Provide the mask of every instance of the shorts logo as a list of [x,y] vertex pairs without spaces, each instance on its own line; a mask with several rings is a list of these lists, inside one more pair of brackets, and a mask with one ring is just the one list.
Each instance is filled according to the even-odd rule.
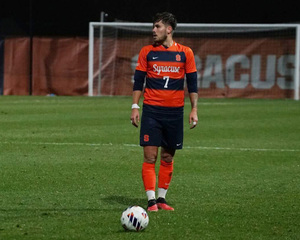
[[149,142],[149,135],[145,134],[144,137],[144,142]]
[[178,53],[176,56],[176,61],[181,61],[181,57]]

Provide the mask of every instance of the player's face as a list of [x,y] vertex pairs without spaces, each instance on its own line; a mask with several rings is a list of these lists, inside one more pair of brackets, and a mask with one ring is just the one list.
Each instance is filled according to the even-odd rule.
[[153,30],[152,28],[153,38],[155,43],[162,43],[167,39],[168,33],[168,28],[161,22],[163,21],[160,21],[153,24]]

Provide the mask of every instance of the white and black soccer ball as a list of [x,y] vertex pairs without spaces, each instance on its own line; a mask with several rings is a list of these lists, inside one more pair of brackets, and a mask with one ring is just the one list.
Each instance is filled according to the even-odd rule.
[[140,231],[144,229],[148,226],[149,220],[149,218],[147,212],[142,207],[138,206],[131,206],[129,207],[123,211],[121,218],[121,223],[123,227],[125,230],[136,231]]

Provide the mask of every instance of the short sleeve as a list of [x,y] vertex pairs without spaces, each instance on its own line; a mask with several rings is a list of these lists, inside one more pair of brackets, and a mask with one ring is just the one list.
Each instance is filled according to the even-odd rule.
[[145,72],[147,71],[147,49],[144,47],[143,47],[140,52],[139,55],[137,64],[136,69],[137,70]]
[[195,72],[197,71],[196,67],[195,60],[193,52],[190,48],[187,47],[185,52],[186,56],[186,64],[185,69],[186,73],[190,73]]

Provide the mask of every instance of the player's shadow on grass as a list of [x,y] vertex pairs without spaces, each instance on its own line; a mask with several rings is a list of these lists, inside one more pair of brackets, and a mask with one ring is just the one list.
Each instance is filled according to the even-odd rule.
[[125,205],[124,206],[124,207],[129,206],[135,205],[142,206],[147,204],[147,200],[146,202],[145,198],[132,198],[127,196],[113,195],[112,196],[108,196],[102,199],[106,202],[112,205],[113,204]]

